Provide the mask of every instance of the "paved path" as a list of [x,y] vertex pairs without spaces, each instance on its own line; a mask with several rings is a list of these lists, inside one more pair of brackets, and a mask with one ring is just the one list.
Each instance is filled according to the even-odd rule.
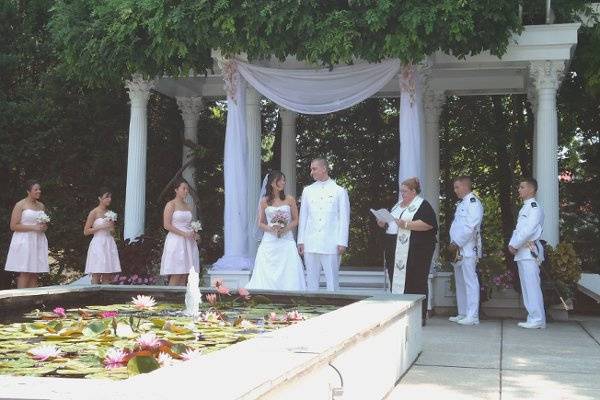
[[452,399],[489,400],[543,399],[548,400],[585,400],[600,399],[600,317],[578,317],[576,321],[549,323],[546,330],[527,330],[517,327],[515,320],[498,320],[482,321],[478,327],[467,327],[451,323],[445,318],[437,317],[430,320],[424,330],[424,349],[417,361],[386,400]]

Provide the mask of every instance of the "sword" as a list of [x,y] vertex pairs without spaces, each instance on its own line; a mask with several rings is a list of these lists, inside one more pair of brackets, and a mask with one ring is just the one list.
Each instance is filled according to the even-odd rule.
[[566,303],[561,295],[559,290],[555,283],[551,278],[551,276],[542,266],[543,262],[539,256],[537,246],[534,241],[529,241],[527,244],[531,254],[540,268],[541,271],[547,276],[548,280],[551,284],[553,289],[559,298],[565,310],[568,311],[568,307]]

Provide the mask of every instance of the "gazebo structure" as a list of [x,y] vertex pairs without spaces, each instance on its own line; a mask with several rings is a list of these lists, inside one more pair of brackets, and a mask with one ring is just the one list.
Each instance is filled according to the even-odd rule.
[[[422,176],[424,184],[424,197],[430,201],[435,210],[439,212],[439,120],[442,108],[447,96],[527,94],[535,116],[535,128],[533,150],[533,173],[539,184],[538,200],[542,205],[546,214],[543,238],[555,246],[559,239],[559,202],[557,149],[558,143],[556,97],[562,76],[566,73],[577,42],[578,23],[525,26],[521,34],[515,35],[505,54],[500,58],[485,52],[462,59],[440,52],[431,55],[414,70],[418,75],[418,95],[411,97],[421,111],[418,115],[418,141],[403,142],[402,122],[403,110],[401,105],[400,178],[410,175]],[[204,99],[224,99],[229,95],[223,85],[228,63],[215,63],[215,75],[180,78],[163,77],[148,81],[136,76],[126,83],[131,101],[124,232],[125,239],[135,238],[144,233],[147,124],[147,101],[152,90],[177,99],[184,123],[185,139],[197,142],[197,126]],[[244,104],[236,104],[243,107],[245,122],[245,165],[241,165],[248,187],[228,186],[226,178],[225,247],[226,256],[252,259],[256,244],[252,229],[245,229],[247,238],[246,255],[231,249],[232,238],[227,233],[228,203],[233,198],[245,199],[245,218],[249,227],[254,223],[260,186],[261,129],[260,94],[253,86],[246,84]],[[287,177],[289,192],[296,195],[296,112],[280,107],[282,126],[281,155],[281,169]],[[402,84],[402,67],[372,96],[385,97],[398,97],[411,89]],[[305,71],[320,69],[289,58],[285,62],[265,61],[253,65],[274,70]],[[401,156],[406,152],[423,154],[423,162],[409,172]],[[193,183],[191,167],[184,174],[188,181]],[[185,145],[183,149],[184,163],[189,151]]]

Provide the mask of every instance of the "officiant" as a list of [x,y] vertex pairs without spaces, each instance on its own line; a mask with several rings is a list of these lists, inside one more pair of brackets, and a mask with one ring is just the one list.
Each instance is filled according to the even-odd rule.
[[[385,230],[383,241],[384,261],[384,265],[388,275],[389,281],[389,288],[391,292],[394,270],[394,262],[398,229],[398,226],[395,221],[390,223],[377,219],[377,225]],[[394,219],[398,219],[400,217],[401,209],[400,204],[402,200],[398,200],[390,209],[390,213]]]
[[[436,242],[438,226],[435,212],[429,202],[420,196],[421,188],[418,178],[410,178],[401,182],[399,190],[401,199],[396,210],[391,211],[399,216],[395,220],[397,228],[396,243],[395,247],[391,289],[392,293],[407,294],[422,294],[428,297],[428,287],[427,282]],[[427,306],[427,298],[422,303],[423,324],[425,321]]]

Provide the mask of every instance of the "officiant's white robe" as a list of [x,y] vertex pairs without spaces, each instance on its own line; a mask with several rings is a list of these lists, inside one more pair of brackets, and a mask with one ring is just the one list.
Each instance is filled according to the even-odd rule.
[[319,278],[322,266],[326,277],[328,291],[338,290],[338,278],[340,258],[338,254],[338,246],[348,247],[348,239],[350,212],[349,198],[346,190],[334,182],[331,178],[323,182],[317,181],[303,189],[302,193],[298,232],[298,244],[304,245],[304,255],[307,272],[307,290],[317,290],[319,286]]

